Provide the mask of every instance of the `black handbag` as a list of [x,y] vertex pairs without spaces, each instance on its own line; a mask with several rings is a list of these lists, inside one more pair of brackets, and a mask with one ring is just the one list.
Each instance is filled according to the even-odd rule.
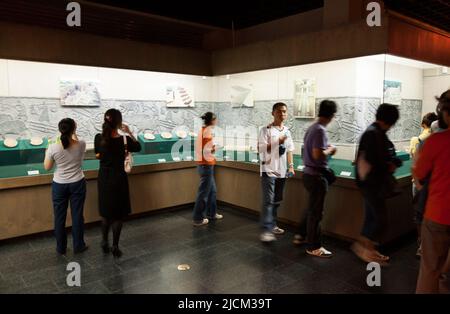
[[320,171],[321,173],[327,181],[329,186],[333,184],[336,180],[337,178],[334,171],[330,168],[320,168]]

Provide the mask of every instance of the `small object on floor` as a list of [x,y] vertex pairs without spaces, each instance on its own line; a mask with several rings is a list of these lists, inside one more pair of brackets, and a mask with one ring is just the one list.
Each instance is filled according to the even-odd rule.
[[285,232],[285,230],[281,228],[280,228],[277,226],[275,226],[272,231],[273,234],[278,235],[283,235]]
[[120,258],[123,254],[121,250],[117,247],[113,247],[111,250],[112,254],[115,258]]
[[186,264],[182,264],[178,265],[178,270],[181,271],[185,271],[190,270],[190,265]]
[[293,244],[297,245],[301,245],[306,243],[307,242],[305,238],[302,236],[298,234],[294,235],[294,237]]
[[307,248],[306,253],[309,255],[322,258],[329,258],[333,256],[333,253],[327,250],[323,247],[313,250],[308,250]]
[[86,251],[87,249],[88,251],[89,246],[85,245],[84,247],[80,249],[74,250],[74,254],[80,254]]
[[420,259],[422,256],[422,249],[421,245],[420,245],[417,250],[416,253],[416,257]]
[[200,222],[195,222],[194,220],[193,225],[193,226],[198,227],[206,225],[210,222],[209,221],[207,218],[205,218]]
[[102,250],[104,254],[109,254],[111,252],[111,248],[110,248],[108,243],[102,243],[101,246]]
[[273,233],[269,232],[265,232],[261,234],[260,239],[263,242],[267,243],[271,242],[276,241],[276,238]]
[[223,219],[223,215],[221,214],[216,213],[215,216],[210,218],[212,220],[219,220]]

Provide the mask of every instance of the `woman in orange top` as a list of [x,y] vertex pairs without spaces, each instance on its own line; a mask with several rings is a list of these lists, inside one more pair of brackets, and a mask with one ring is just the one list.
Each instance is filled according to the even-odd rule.
[[[204,121],[204,125],[199,133],[196,144],[196,159],[198,163],[198,170],[200,177],[200,183],[194,208],[193,213],[193,222],[194,226],[200,226],[207,225],[210,219],[213,220],[221,219],[224,217],[217,213],[216,192],[216,186],[214,176],[214,165],[216,164],[215,153],[215,146],[213,132],[214,127],[217,123],[217,119],[215,114],[211,112],[207,112],[201,117]],[[205,211],[207,217],[205,217]]]

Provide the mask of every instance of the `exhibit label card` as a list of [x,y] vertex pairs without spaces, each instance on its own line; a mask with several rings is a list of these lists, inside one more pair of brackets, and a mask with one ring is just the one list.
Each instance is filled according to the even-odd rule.
[[28,175],[39,175],[39,170],[29,170],[28,173]]
[[259,160],[258,159],[254,159],[250,162],[255,163],[259,163]]
[[297,167],[297,169],[302,171],[303,170],[305,166],[303,165],[301,165]]
[[347,171],[343,171],[339,174],[342,176],[345,176],[350,177],[352,173]]
[[158,159],[158,162],[161,163],[165,163],[166,161],[166,159]]
[[178,162],[180,162],[181,161],[180,157],[173,157],[173,161]]

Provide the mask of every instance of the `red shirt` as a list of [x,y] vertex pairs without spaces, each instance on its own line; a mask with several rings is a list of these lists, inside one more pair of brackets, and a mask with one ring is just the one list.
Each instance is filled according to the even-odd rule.
[[198,135],[196,146],[196,159],[198,164],[205,165],[216,165],[216,159],[212,150],[214,145],[212,131],[211,127],[202,127]]
[[425,179],[431,172],[431,179],[429,185],[429,190],[425,213],[424,217],[427,219],[439,224],[450,225],[450,129],[442,132],[431,135],[424,143],[424,145],[419,154],[419,157],[413,169],[414,176],[420,180]]

